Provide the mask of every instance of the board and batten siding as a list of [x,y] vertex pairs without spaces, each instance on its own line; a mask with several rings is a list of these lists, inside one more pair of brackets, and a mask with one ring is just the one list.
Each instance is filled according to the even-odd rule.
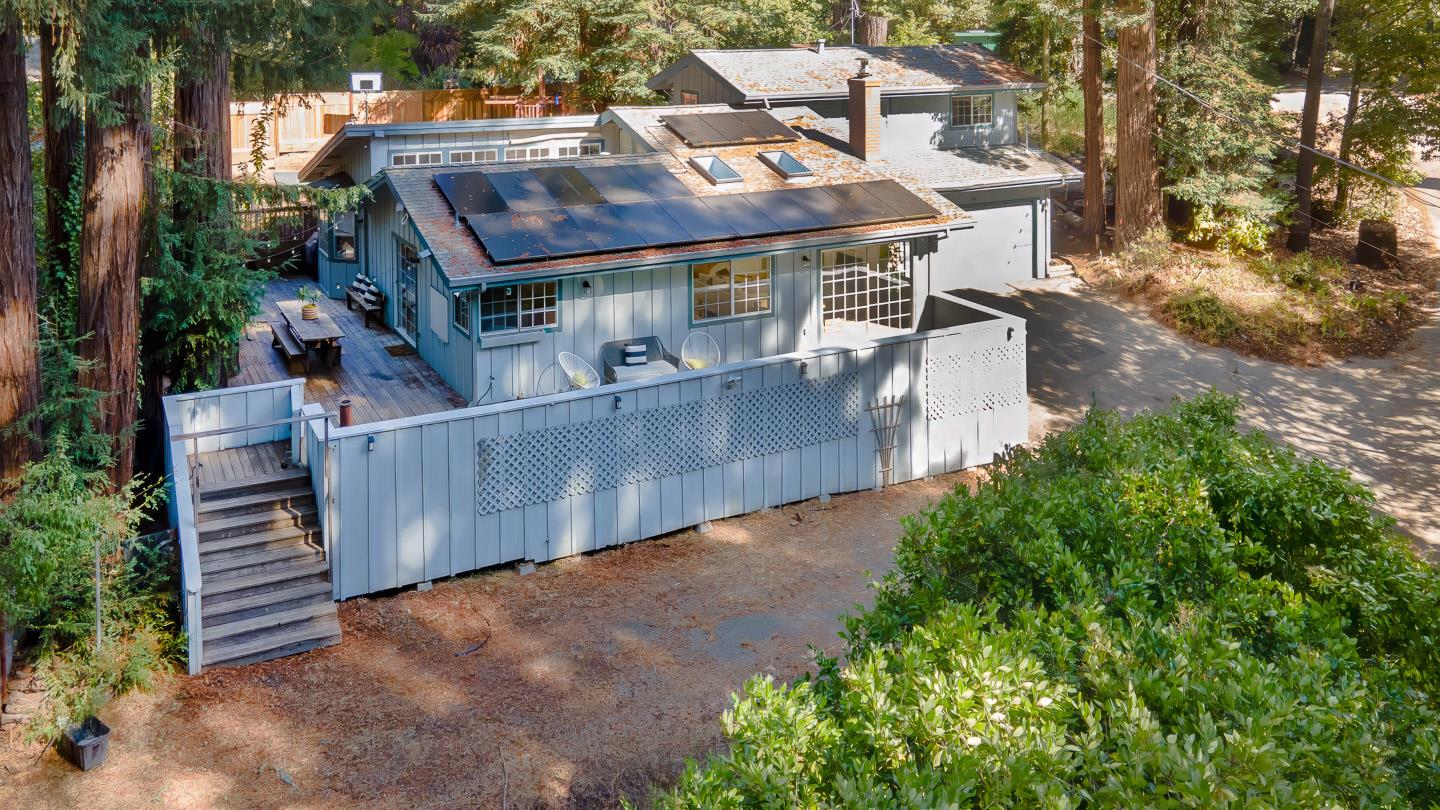
[[682,92],[693,92],[698,94],[698,104],[741,104],[744,100],[744,95],[729,84],[722,80],[692,57],[688,57],[688,63],[675,72],[669,95],[670,105],[682,105]]
[[[881,397],[901,396],[893,481],[899,482],[977,465],[1027,438],[1024,320],[986,309],[985,321],[880,340],[863,347],[818,349],[644,381],[335,430],[332,434],[332,571],[337,599],[369,594],[522,559],[543,561],[655,536],[713,520],[825,495],[874,488],[880,481],[875,437],[867,406]],[[655,474],[632,471],[617,478],[595,472],[609,460],[594,443],[618,435],[623,418],[671,420],[699,409],[744,414],[746,397],[771,403],[795,396],[821,414],[846,406],[854,422],[788,423],[798,431],[768,445],[782,450],[750,454],[722,451],[719,463],[693,462],[694,457],[714,458],[714,443],[683,431],[629,433],[625,453],[654,461]],[[509,464],[482,463],[479,443],[528,438],[556,448],[554,454],[509,455]],[[497,469],[517,478],[504,508],[487,509],[499,484],[485,477]],[[574,463],[557,469],[560,454]],[[738,435],[746,426],[730,422]]]

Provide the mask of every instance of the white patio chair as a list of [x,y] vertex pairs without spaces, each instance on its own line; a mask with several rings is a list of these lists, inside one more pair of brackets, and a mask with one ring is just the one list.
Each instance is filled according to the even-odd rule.
[[573,388],[581,389],[596,388],[600,382],[599,374],[590,364],[580,357],[570,352],[560,352],[558,358],[559,364]]
[[680,353],[681,359],[685,366],[692,370],[699,370],[715,366],[720,363],[720,349],[717,343],[708,333],[701,331],[690,332],[682,344]]

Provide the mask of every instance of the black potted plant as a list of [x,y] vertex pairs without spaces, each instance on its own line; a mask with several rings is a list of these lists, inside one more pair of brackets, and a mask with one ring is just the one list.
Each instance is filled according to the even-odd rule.
[[82,771],[87,771],[103,763],[107,756],[110,728],[97,717],[96,713],[110,693],[109,679],[105,675],[102,617],[102,599],[101,548],[98,540],[95,544],[94,571],[95,640],[92,659],[78,661],[71,673],[73,680],[65,691],[62,705],[57,707],[62,712],[61,732],[55,743],[59,755]]

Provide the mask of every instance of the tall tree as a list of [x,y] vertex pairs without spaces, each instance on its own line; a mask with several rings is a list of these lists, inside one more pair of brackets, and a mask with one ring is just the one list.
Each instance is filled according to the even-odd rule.
[[230,51],[222,30],[212,21],[201,19],[189,23],[179,32],[181,59],[175,80],[174,156],[176,171],[192,173],[216,180],[228,180],[231,176],[231,151],[229,121],[230,83]]
[[77,257],[72,255],[70,241],[65,226],[65,204],[75,187],[81,172],[83,119],[62,102],[63,91],[55,62],[74,44],[65,42],[65,38],[74,34],[69,26],[62,24],[58,10],[51,9],[52,16],[41,21],[38,32],[41,59],[42,101],[45,137],[46,243],[49,266],[65,274],[72,270]]
[[1148,0],[1126,0],[1118,9],[1125,19],[1118,33],[1116,165],[1116,211],[1115,240],[1117,248],[1125,248],[1162,223],[1161,195],[1153,134],[1156,124],[1156,46],[1155,9]]
[[1296,199],[1296,214],[1290,229],[1287,245],[1292,252],[1309,250],[1313,196],[1312,186],[1316,159],[1315,151],[1319,119],[1322,84],[1328,44],[1328,33],[1336,0],[1320,0],[1315,19],[1311,55],[1307,71],[1306,93],[1302,112],[1301,137],[1295,181]]
[[37,286],[30,143],[28,130],[25,43],[18,9],[7,3],[0,3],[0,247],[0,335],[0,482],[14,477],[33,456],[34,446],[30,430],[16,429],[37,407],[40,384],[38,350]]
[[1093,3],[1087,5],[1082,20],[1083,43],[1082,89],[1084,104],[1084,139],[1085,145],[1083,230],[1094,237],[1097,245],[1104,233],[1106,221],[1104,145],[1104,129],[1102,79],[1102,52],[1101,29],[1098,12]]

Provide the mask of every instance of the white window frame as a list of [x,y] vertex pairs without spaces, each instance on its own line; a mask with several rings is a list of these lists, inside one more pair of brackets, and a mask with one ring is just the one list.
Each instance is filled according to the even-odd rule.
[[550,155],[550,146],[537,147],[516,146],[505,148],[504,157],[505,161],[510,162],[528,161],[532,160],[549,159]]
[[[957,94],[950,96],[950,104],[949,108],[951,129],[969,129],[993,126],[994,120],[994,94],[987,93],[977,94]],[[983,119],[977,106],[983,99]],[[965,112],[962,116],[960,109],[964,101]]]
[[471,335],[471,328],[473,320],[472,303],[468,292],[455,292],[452,297],[452,322],[456,330],[467,336]]
[[[560,325],[560,286],[558,281],[539,281],[488,288],[479,294],[478,302],[480,335],[486,336],[543,330],[557,330]],[[487,327],[487,321],[492,322],[496,319],[513,319],[515,326]],[[513,301],[513,313],[508,307]]]
[[599,141],[583,141],[576,145],[562,146],[558,148],[558,156],[563,158],[570,157],[597,156],[601,154],[603,150],[603,144]]
[[822,331],[862,325],[867,332],[872,327],[906,330],[912,329],[914,311],[913,274],[907,243],[900,242],[887,245],[858,246],[821,250],[820,255],[820,287]]
[[[774,312],[774,267],[770,256],[708,262],[700,262],[690,265],[690,316],[692,325],[705,324],[768,316]],[[717,265],[727,265],[728,279],[727,283],[700,287],[696,285],[696,269]],[[737,313],[740,304],[756,304],[756,308]],[[721,308],[725,311],[714,314],[704,314],[704,310]],[[736,281],[743,276],[752,280]],[[763,309],[757,306],[763,302]]]
[[450,150],[449,159],[450,164],[463,165],[497,160],[499,156],[499,148],[478,148]]
[[391,157],[391,167],[397,167],[437,166],[444,163],[443,153],[437,150],[416,151],[393,153]]

